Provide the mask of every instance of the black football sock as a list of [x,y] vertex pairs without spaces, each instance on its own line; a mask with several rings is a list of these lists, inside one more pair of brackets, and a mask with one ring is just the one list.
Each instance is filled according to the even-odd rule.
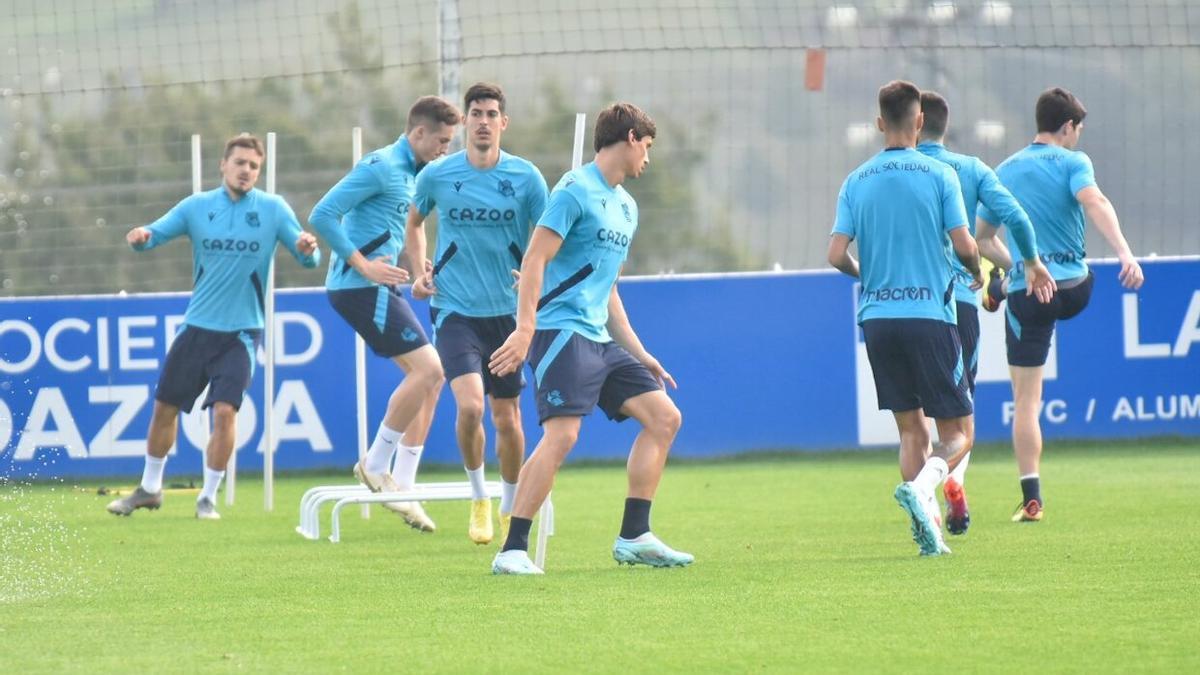
[[516,549],[526,551],[528,550],[528,544],[529,534],[532,524],[532,519],[523,518],[514,516],[511,519],[509,529],[506,540],[501,551],[507,551]]
[[651,501],[637,498],[626,498],[625,507],[620,537],[627,540],[636,538],[650,531],[649,519],[651,506]]
[[1033,477],[1023,478],[1020,481],[1023,494],[1023,503],[1027,504],[1031,501],[1037,501],[1040,506],[1043,502],[1040,492],[1040,483],[1038,475]]

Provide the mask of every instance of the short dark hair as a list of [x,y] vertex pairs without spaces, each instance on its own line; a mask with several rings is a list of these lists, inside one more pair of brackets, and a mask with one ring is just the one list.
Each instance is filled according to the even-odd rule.
[[235,148],[246,148],[254,151],[261,157],[265,157],[265,149],[261,140],[255,136],[248,133],[243,133],[229,139],[225,145],[223,159],[228,159],[233,152]]
[[887,127],[893,128],[901,127],[912,120],[919,108],[920,96],[920,90],[910,82],[899,80],[894,80],[880,88],[878,98],[881,116]]
[[1071,92],[1059,87],[1055,87],[1044,91],[1039,97],[1036,104],[1035,113],[1038,132],[1055,132],[1070,120],[1077,125],[1086,117],[1087,112],[1083,105]]
[[594,149],[598,152],[603,148],[627,140],[629,132],[633,131],[635,139],[639,140],[646,137],[655,138],[657,131],[653,119],[636,105],[626,102],[618,102],[600,111],[597,117],[594,133]]
[[485,82],[478,82],[470,87],[464,95],[464,112],[469,111],[471,103],[487,100],[496,100],[501,114],[505,114],[506,106],[506,98],[500,86],[496,84]]
[[419,98],[409,110],[406,127],[406,131],[410,131],[417,126],[423,126],[432,124],[447,125],[456,125],[461,122],[462,116],[458,109],[451,103],[440,97],[430,95]]
[[920,105],[921,111],[924,115],[924,122],[921,133],[923,137],[934,139],[945,136],[949,116],[948,103],[940,94],[930,91],[923,91],[920,95]]

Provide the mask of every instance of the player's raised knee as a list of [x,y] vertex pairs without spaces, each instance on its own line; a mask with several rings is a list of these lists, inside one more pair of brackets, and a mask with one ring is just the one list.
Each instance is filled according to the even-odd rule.
[[675,404],[668,399],[665,405],[659,406],[653,411],[647,429],[655,433],[673,438],[678,432],[682,424],[682,413]]

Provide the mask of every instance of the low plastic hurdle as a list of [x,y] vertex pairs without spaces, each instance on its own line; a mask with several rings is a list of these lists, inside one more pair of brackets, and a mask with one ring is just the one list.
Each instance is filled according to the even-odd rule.
[[[300,502],[299,524],[295,531],[309,540],[320,540],[320,510],[325,503],[335,502],[331,513],[329,540],[334,543],[340,543],[340,513],[347,505],[413,501],[447,501],[472,499],[470,482],[420,483],[411,490],[381,493],[372,492],[362,484],[317,486],[306,491]],[[534,560],[539,567],[544,566],[548,537],[554,535],[554,510],[552,501],[549,495],[539,512],[539,521]],[[501,493],[500,482],[489,482],[484,485],[490,499],[500,498]]]

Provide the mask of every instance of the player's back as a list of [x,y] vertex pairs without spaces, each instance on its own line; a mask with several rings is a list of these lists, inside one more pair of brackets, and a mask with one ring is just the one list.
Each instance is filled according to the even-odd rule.
[[850,174],[843,185],[839,199],[837,223],[833,232],[845,234],[858,242],[862,290],[859,300],[859,321],[880,318],[923,318],[954,322],[956,315],[951,291],[952,283],[948,229],[966,224],[958,180],[952,168],[911,148],[900,148],[881,151]]
[[[1091,162],[1086,154],[1047,144],[1034,143],[1010,156],[996,169],[999,178],[1025,210],[1033,224],[1041,257],[1056,280],[1076,278],[1086,275],[1084,224],[1083,210],[1076,197],[1079,190],[1095,183]],[[1014,245],[1009,232],[1010,247]]]
[[918,151],[950,166],[955,172],[959,180],[965,209],[967,217],[967,225],[973,237],[975,230],[975,222],[976,212],[979,205],[979,190],[981,179],[981,169],[986,167],[982,160],[974,156],[953,152],[940,143],[922,143],[917,147]]

